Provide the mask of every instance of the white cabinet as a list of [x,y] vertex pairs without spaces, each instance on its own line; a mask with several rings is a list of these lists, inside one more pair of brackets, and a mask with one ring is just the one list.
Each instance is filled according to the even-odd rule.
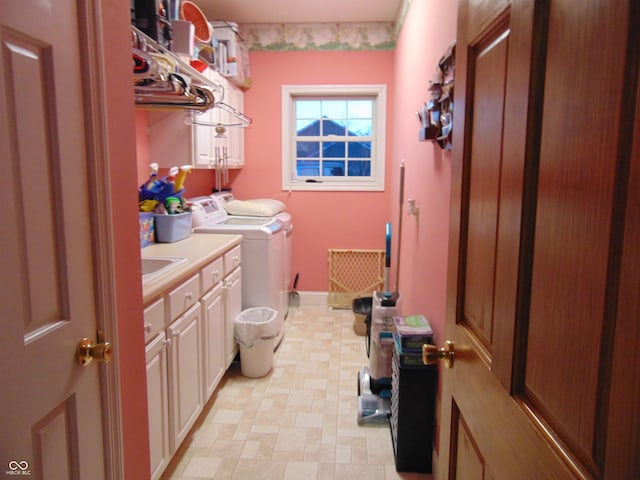
[[241,308],[241,246],[236,245],[172,288],[162,293],[159,298],[150,302],[144,309],[144,326],[146,343],[147,385],[147,403],[149,419],[150,453],[150,471],[152,480],[159,479],[172,456],[188,434],[234,358],[238,350],[234,337],[234,321]]
[[231,364],[238,352],[238,345],[234,338],[235,320],[242,308],[242,290],[241,269],[240,267],[242,259],[241,254],[242,250],[240,244],[229,251],[224,256],[224,268],[225,308],[225,349],[226,369]]
[[238,315],[241,311],[241,268],[239,267],[225,278],[226,300],[225,307],[226,311],[225,316],[225,329],[224,333],[225,341],[225,367],[228,368],[230,366],[238,352],[238,345],[234,338],[235,320]]
[[149,343],[153,339],[162,331],[164,330],[165,322],[164,299],[160,298],[148,306],[144,309],[144,323],[145,343]]
[[[198,122],[212,124],[220,124],[224,126],[225,130],[219,134],[214,126],[198,125],[193,125],[193,162],[196,167],[212,168],[223,163],[225,168],[241,168],[244,164],[244,128],[237,126],[230,126],[241,122],[226,108],[214,108],[196,116]],[[244,94],[241,90],[215,71],[210,71],[207,76],[216,83],[222,85],[224,92],[223,103],[239,112],[244,112]],[[224,161],[219,159],[224,151],[228,157]]]
[[[218,136],[214,126],[198,125],[189,125],[190,120],[211,125],[240,123],[228,110],[215,107],[204,112],[195,114],[191,118],[191,113],[171,111],[150,110],[148,114],[148,131],[150,160],[157,163],[162,167],[178,166],[190,163],[196,168],[215,168],[217,164],[216,149],[221,153],[225,148],[227,153],[226,168],[241,168],[244,164],[244,128],[236,126],[227,126],[223,136]],[[215,83],[221,85],[224,90],[224,98],[217,90],[214,94],[216,101],[220,101],[240,112],[244,112],[244,92],[217,72],[207,69],[204,74]]]
[[171,404],[170,413],[170,439],[171,451],[175,452],[197,419],[203,408],[202,381],[201,329],[202,315],[199,301],[167,329],[167,334],[169,341],[169,351],[168,355],[169,367],[169,391]]
[[208,293],[202,298],[203,320],[203,363],[204,387],[203,391],[204,395],[203,401],[206,403],[213,393],[218,385],[227,367],[225,360],[224,330],[225,326],[224,292],[223,286],[220,282]]
[[[227,128],[228,144],[228,164],[229,168],[240,168],[244,166],[244,136],[245,128],[236,126]],[[226,92],[228,98],[226,102],[236,110],[240,112],[244,112],[244,92],[230,82],[227,82]],[[238,123],[238,119],[234,117],[231,113],[226,112],[227,123],[230,124]]]
[[166,342],[165,332],[160,332],[152,341],[147,344],[145,351],[146,357],[147,403],[149,423],[149,435],[151,479],[155,480],[159,479],[170,460],[171,454],[169,442],[168,393],[167,379]]

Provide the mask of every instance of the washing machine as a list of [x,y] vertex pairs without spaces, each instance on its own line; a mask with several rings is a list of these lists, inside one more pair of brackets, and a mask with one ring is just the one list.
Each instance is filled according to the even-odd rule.
[[[241,244],[242,258],[242,308],[263,307],[270,307],[278,312],[278,323],[283,323],[287,308],[286,293],[283,283],[284,273],[284,262],[285,230],[283,221],[272,217],[237,217],[228,215],[219,199],[214,196],[203,196],[189,199],[192,205],[193,232],[198,233],[239,234],[243,237]],[[282,327],[274,345],[279,345],[284,331]]]
[[[238,222],[246,221],[251,222],[261,218],[272,218],[282,222],[284,233],[284,262],[283,271],[284,275],[282,280],[283,290],[283,303],[285,310],[285,319],[289,311],[289,292],[292,286],[292,262],[293,240],[293,225],[291,213],[284,211],[279,211],[271,215],[264,216],[265,214],[262,208],[259,216],[253,214],[250,205],[259,205],[263,202],[268,205],[273,206],[274,203],[282,203],[267,199],[253,199],[242,203],[246,203],[247,207],[243,209],[243,215],[234,214],[227,212],[230,218],[234,218]],[[219,200],[219,204],[226,210],[227,206],[238,200],[230,191],[223,191],[212,194],[212,197]]]

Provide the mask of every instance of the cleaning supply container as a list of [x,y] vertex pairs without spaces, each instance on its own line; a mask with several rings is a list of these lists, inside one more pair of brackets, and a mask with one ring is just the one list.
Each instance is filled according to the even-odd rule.
[[275,341],[282,327],[281,322],[278,321],[278,312],[272,308],[264,307],[255,307],[244,310],[236,317],[234,327],[234,336],[239,345],[241,371],[244,376],[251,378],[259,378],[265,376],[273,369]]

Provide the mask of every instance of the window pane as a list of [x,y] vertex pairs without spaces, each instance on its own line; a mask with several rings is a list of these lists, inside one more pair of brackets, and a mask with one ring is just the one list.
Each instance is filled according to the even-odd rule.
[[371,142],[349,142],[348,153],[348,158],[371,158]]
[[372,136],[372,120],[350,120],[348,123],[348,136],[364,136],[368,137]]
[[334,119],[342,119],[346,118],[347,106],[347,100],[323,100],[322,103],[322,117]]
[[323,176],[345,176],[345,161],[337,161],[331,160],[333,161],[323,161]]
[[371,166],[371,161],[350,161],[348,165],[348,176],[367,177],[371,174],[370,170]]
[[296,172],[297,176],[319,176],[320,172],[320,162],[317,160],[297,160],[296,165]]
[[318,158],[320,149],[320,142],[311,142],[298,141],[296,144],[296,157]]
[[[283,98],[289,102],[283,110],[283,127],[287,131],[283,137],[283,188],[298,190],[369,190],[382,191],[384,187],[384,162],[378,159],[384,143],[377,140],[378,131],[384,130],[385,118],[385,87],[377,85],[360,85],[344,87],[339,85],[299,85],[295,86],[282,86]],[[308,183],[309,178],[317,180],[319,184]]]
[[369,119],[373,117],[373,100],[350,100],[348,106],[348,118],[367,118]]
[[307,119],[303,120],[296,120],[296,130],[298,136],[317,136],[320,134],[319,123],[317,120],[310,120]]
[[345,158],[345,142],[323,142],[323,158]]
[[325,136],[334,135],[341,136],[345,136],[346,134],[345,132],[346,130],[344,121],[340,121],[329,119],[322,119],[322,135]]
[[296,118],[316,119],[321,117],[321,100],[296,100]]

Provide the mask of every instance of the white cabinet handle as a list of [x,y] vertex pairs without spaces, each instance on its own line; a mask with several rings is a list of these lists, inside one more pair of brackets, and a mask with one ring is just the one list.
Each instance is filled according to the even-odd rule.
[[185,294],[185,298],[188,300],[191,300],[193,298],[193,294],[192,292],[188,292]]
[[145,331],[150,332],[152,329],[152,324],[150,323],[146,323],[144,329],[145,327]]

